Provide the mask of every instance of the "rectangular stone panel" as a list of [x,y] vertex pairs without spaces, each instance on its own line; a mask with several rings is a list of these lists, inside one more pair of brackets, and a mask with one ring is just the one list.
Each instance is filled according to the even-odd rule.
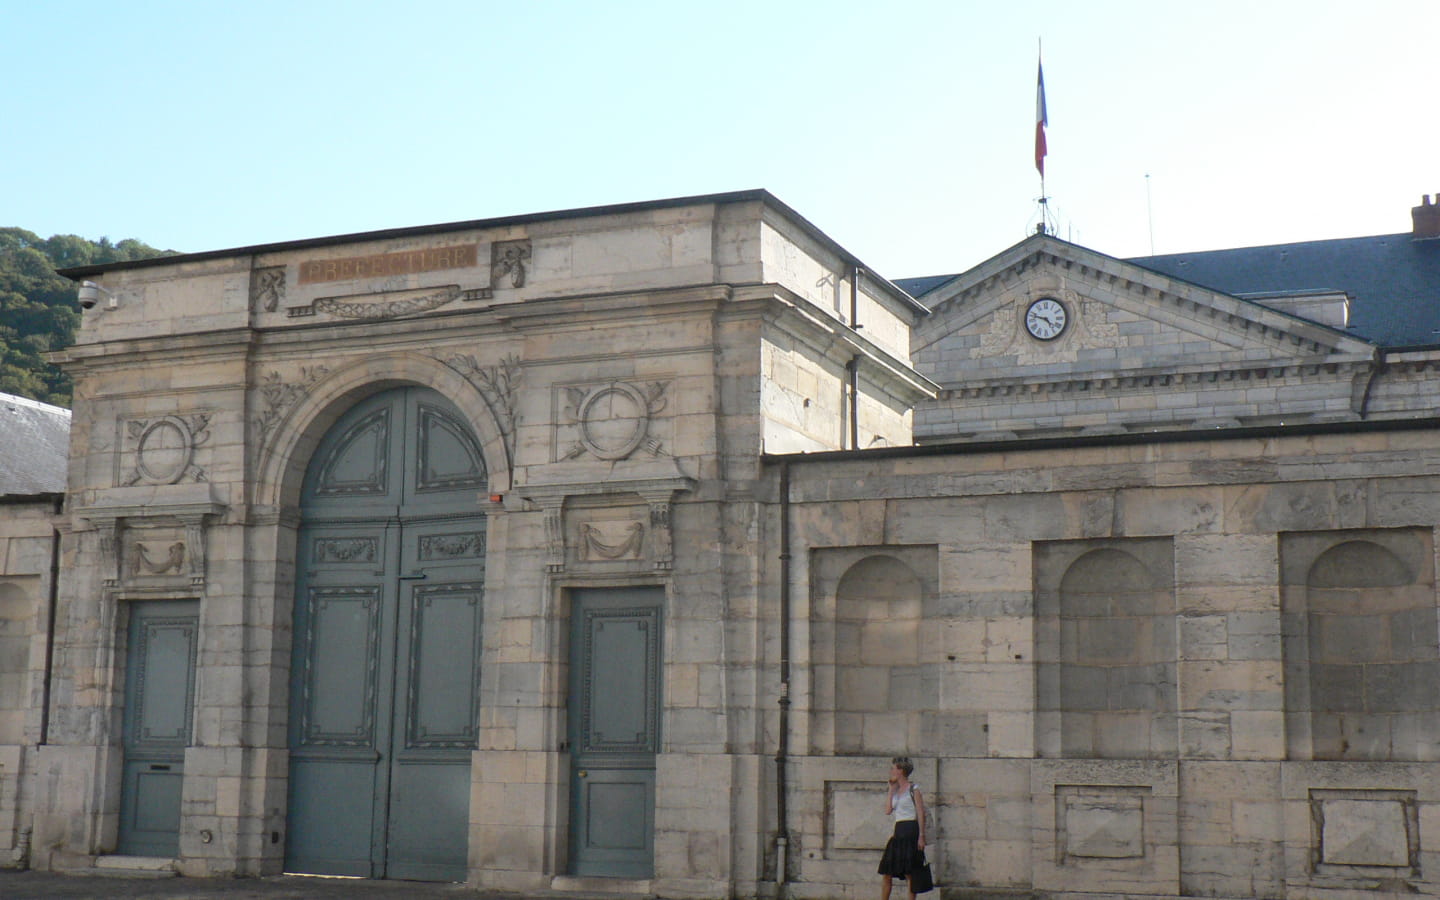
[[1144,800],[1151,788],[1142,786],[1056,785],[1056,846],[1060,863],[1067,859],[1130,859],[1145,857],[1144,824]]
[[1405,869],[1412,869],[1418,862],[1418,819],[1415,791],[1357,790],[1315,790],[1310,792],[1312,820],[1315,824],[1318,862],[1323,866]]
[[884,814],[884,783],[877,780],[872,782],[825,781],[825,845],[827,857],[846,857],[857,852],[874,855],[883,848],[892,830],[891,824]]

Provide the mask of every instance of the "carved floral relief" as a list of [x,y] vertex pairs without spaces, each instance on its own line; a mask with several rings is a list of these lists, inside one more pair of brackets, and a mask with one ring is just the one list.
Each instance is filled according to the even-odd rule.
[[286,284],[285,277],[285,267],[279,266],[256,269],[251,272],[250,297],[252,308],[266,312],[274,312],[284,300]]
[[287,412],[307,394],[311,388],[330,372],[326,366],[301,367],[298,377],[287,381],[281,373],[273,370],[263,378],[259,385],[261,412],[254,421],[262,444],[267,442],[274,428]]
[[492,284],[497,284],[503,279],[508,277],[511,288],[520,288],[525,286],[528,262],[531,257],[531,241],[527,240],[499,241],[492,244]]
[[488,366],[480,363],[474,355],[464,354],[454,354],[445,360],[445,364],[459,372],[480,391],[491,411],[501,431],[506,448],[513,458],[516,427],[519,419],[517,411],[517,393],[521,376],[520,358],[512,353],[496,363]]

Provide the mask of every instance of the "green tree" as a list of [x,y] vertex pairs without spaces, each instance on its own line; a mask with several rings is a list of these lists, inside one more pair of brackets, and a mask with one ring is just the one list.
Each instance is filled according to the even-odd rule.
[[44,240],[26,229],[0,227],[0,391],[62,406],[70,404],[72,388],[69,377],[43,358],[48,351],[71,345],[80,321],[75,284],[55,272],[60,268],[128,261],[172,254],[176,251],[161,251],[132,238],[113,243],[106,237],[94,242],[75,235],[56,235]]

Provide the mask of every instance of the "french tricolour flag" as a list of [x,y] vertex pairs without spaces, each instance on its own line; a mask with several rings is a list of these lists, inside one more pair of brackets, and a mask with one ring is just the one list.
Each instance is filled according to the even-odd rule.
[[1035,129],[1035,166],[1043,179],[1044,173],[1044,161],[1047,154],[1046,127],[1048,123],[1046,107],[1045,91],[1043,79],[1043,65],[1037,62],[1036,124]]

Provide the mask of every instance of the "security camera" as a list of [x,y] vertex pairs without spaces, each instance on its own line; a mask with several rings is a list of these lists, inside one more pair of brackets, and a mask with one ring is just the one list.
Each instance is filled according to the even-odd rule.
[[91,309],[97,304],[100,296],[100,289],[94,282],[83,281],[78,291],[78,299],[81,307],[86,310]]
[[93,309],[99,301],[102,295],[108,298],[107,308],[114,309],[118,306],[116,295],[95,283],[90,281],[83,281],[78,291],[77,295],[80,306],[85,310]]

